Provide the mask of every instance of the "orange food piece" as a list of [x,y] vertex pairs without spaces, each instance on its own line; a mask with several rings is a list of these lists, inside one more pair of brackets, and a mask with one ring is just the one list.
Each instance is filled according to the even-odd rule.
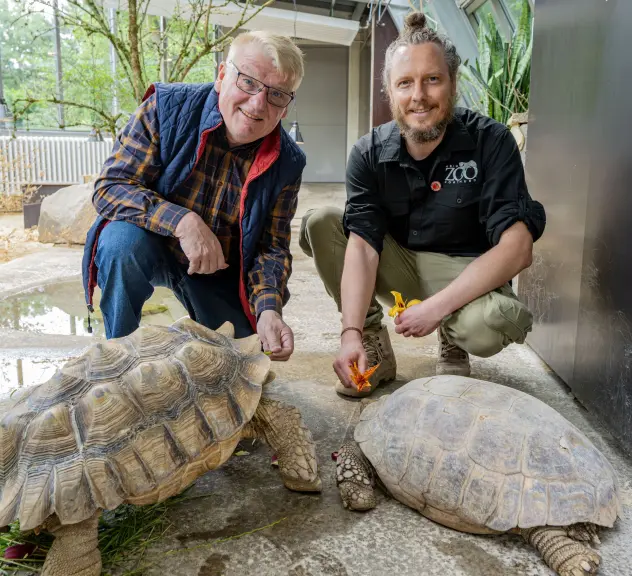
[[360,373],[359,369],[355,361],[351,367],[351,378],[356,387],[358,391],[362,391],[366,389],[371,387],[369,380],[370,376],[376,371],[380,364],[378,364],[368,369],[364,373]]

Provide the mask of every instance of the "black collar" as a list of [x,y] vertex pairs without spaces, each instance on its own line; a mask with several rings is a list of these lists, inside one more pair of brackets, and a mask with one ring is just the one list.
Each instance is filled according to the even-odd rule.
[[[451,123],[447,126],[446,132],[441,142],[437,148],[439,156],[442,160],[448,159],[452,152],[463,150],[472,150],[476,149],[476,144],[460,119],[456,116]],[[392,127],[387,139],[384,143],[379,159],[379,163],[396,161],[402,163],[409,163],[410,158],[402,137],[399,127],[395,121],[391,121]]]

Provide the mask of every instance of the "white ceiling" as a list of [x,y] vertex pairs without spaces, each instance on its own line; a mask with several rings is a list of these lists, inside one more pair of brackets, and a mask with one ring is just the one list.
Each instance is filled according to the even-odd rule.
[[[339,45],[350,46],[355,38],[359,28],[359,22],[357,21],[301,12],[270,7],[266,7],[258,14],[244,25],[242,29],[265,29],[283,35]],[[239,22],[244,5],[231,1],[214,12],[213,23],[227,27],[232,27]],[[149,0],[148,13],[167,17],[173,13],[177,0]],[[109,7],[124,9],[126,4],[125,0],[105,0],[104,4]],[[257,8],[252,6],[247,13],[255,12]],[[182,3],[180,7],[184,13],[186,4]]]
[[[325,16],[268,7],[263,9],[259,14],[242,27],[246,29],[264,29],[273,31],[279,34],[323,42],[349,46],[355,38],[359,29],[359,21],[347,20]],[[234,26],[239,20],[240,10],[233,5],[229,5],[225,15],[221,15],[215,18],[216,22],[224,26]]]

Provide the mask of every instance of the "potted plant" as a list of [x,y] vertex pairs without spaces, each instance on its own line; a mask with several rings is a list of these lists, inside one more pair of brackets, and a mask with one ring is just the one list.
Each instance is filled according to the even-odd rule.
[[477,90],[481,111],[494,119],[508,125],[515,137],[524,159],[526,144],[532,46],[532,27],[533,17],[528,0],[523,0],[521,15],[518,25],[509,42],[504,41],[491,15],[488,15],[485,25],[479,26],[478,39],[478,58],[473,66],[466,61],[461,71],[463,77]]

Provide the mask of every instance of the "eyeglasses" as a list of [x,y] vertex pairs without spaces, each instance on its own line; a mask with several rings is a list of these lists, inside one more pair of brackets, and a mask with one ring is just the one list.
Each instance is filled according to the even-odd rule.
[[277,107],[283,108],[287,107],[294,98],[294,94],[287,93],[277,88],[271,87],[256,79],[243,73],[236,67],[231,60],[226,63],[234,68],[237,73],[236,85],[239,89],[248,94],[255,95],[262,91],[264,88],[267,89],[267,101],[271,104]]

